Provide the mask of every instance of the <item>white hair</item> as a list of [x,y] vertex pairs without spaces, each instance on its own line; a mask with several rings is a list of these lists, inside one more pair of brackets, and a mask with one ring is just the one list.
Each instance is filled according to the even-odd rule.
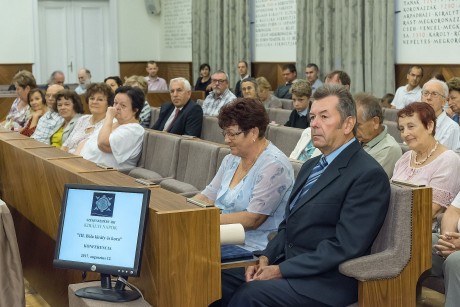
[[447,98],[449,94],[449,90],[447,84],[444,82],[435,78],[433,78],[426,82],[423,86],[423,90],[424,90],[426,85],[429,84],[436,84],[441,85],[444,93],[443,94],[445,99]]
[[186,91],[191,91],[191,86],[188,80],[182,77],[178,77],[170,80],[170,89],[173,82],[182,82]]

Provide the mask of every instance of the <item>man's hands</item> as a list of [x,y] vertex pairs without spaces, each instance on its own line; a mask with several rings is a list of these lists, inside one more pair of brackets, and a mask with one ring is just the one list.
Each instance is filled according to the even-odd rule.
[[282,276],[278,265],[268,265],[268,258],[262,255],[259,259],[259,264],[255,266],[249,266],[246,270],[245,277],[247,282],[255,280],[269,280],[282,278]]
[[438,241],[436,245],[434,245],[435,249],[437,250],[437,254],[445,258],[454,252],[460,250],[460,233],[454,232],[446,232],[445,234],[441,235],[440,236]]

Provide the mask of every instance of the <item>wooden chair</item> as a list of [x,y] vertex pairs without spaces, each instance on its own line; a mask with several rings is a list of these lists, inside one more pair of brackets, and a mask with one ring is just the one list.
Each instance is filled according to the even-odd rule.
[[339,268],[342,274],[355,278],[359,281],[358,296],[358,303],[360,307],[370,306],[374,307],[379,306],[405,307],[416,306],[416,294],[417,282],[421,274],[431,267],[431,214],[432,192],[431,188],[414,188],[398,186],[392,183],[391,188],[391,200],[385,221],[372,247],[371,255],[361,257],[342,263]]

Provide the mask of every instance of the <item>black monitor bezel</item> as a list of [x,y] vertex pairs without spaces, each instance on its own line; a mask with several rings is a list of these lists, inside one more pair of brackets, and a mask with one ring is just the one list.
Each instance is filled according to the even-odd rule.
[[[145,235],[145,232],[147,224],[147,217],[151,190],[144,188],[138,188],[114,186],[108,186],[81,184],[65,184],[63,193],[59,223],[56,240],[56,244],[53,262],[53,266],[57,268],[68,269],[73,269],[83,271],[92,271],[104,274],[130,276],[137,277],[140,273]],[[89,190],[99,191],[120,192],[143,194],[143,198],[141,211],[138,230],[138,235],[134,263],[134,267],[130,268],[111,265],[96,264],[89,262],[79,262],[59,259],[62,235],[66,214],[68,191],[72,189]]]

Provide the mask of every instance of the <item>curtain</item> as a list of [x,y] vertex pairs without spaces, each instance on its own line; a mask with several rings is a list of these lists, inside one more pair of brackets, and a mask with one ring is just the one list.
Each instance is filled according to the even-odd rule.
[[394,92],[394,1],[364,0],[297,0],[297,48],[296,53],[297,69],[303,71],[307,63],[315,63],[320,67],[322,79],[329,72],[336,69],[345,71],[351,76],[351,92],[357,92],[364,91],[369,92],[379,97],[388,92]]
[[250,60],[250,30],[249,7],[249,0],[192,0],[192,49],[193,75],[195,82],[199,76],[199,66],[203,63],[208,63],[211,67],[212,71],[223,70],[230,76],[229,83],[229,87],[234,87],[235,83],[239,78],[237,71],[237,64],[239,60],[246,60],[249,64]]

